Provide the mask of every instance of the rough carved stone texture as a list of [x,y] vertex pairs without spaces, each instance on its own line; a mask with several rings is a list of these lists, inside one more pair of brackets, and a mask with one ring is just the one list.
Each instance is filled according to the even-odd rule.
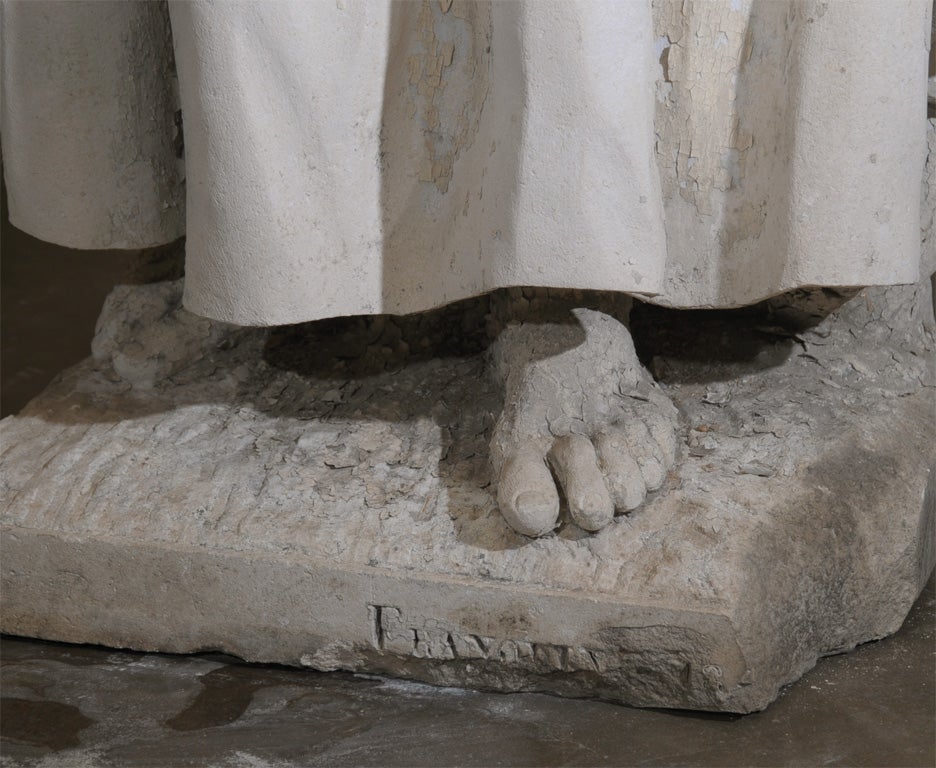
[[[251,660],[384,673],[444,684],[603,697],[640,705],[745,712],[762,708],[820,657],[896,631],[932,568],[934,505],[934,347],[930,286],[866,290],[820,322],[777,300],[768,319],[743,318],[744,344],[736,327],[689,318],[703,333],[694,340],[651,307],[634,310],[631,326],[654,329],[652,369],[679,410],[685,434],[676,467],[643,506],[594,535],[566,523],[556,535],[532,540],[510,531],[496,508],[486,449],[502,397],[477,353],[392,362],[403,341],[393,320],[347,321],[345,337],[331,327],[323,348],[296,331],[243,330],[207,323],[178,308],[182,287],[173,283],[115,291],[102,316],[93,358],[66,372],[20,414],[1,422],[3,632],[174,653],[218,648]],[[144,371],[132,382],[118,372]]]

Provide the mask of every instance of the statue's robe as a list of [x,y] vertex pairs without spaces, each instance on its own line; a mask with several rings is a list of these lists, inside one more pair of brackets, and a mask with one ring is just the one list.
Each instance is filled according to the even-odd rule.
[[736,306],[799,287],[912,283],[933,266],[932,243],[921,249],[921,230],[933,216],[920,202],[927,148],[926,90],[931,1],[662,0],[658,3],[531,0],[507,2],[333,0],[231,3],[47,3],[31,0],[3,5],[2,150],[11,222],[39,238],[81,249],[140,248],[186,237],[186,307],[199,314],[244,325],[285,324],[338,315],[415,312],[505,286],[532,285],[623,291],[676,307]]

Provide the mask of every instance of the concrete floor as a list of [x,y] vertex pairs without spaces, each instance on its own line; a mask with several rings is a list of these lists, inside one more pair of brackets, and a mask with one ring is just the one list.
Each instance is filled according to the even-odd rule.
[[[822,661],[765,712],[744,717],[633,709],[599,702],[526,694],[506,695],[437,688],[389,680],[250,665],[219,656],[180,657],[139,654],[5,637],[0,644],[0,766],[84,766],[503,765],[936,766],[936,591],[932,578],[901,631],[891,638]],[[36,241],[8,226],[4,209],[0,263],[2,296],[2,414],[14,413],[61,369],[86,356],[97,311],[110,286],[127,275],[139,260],[138,254],[79,254]]]

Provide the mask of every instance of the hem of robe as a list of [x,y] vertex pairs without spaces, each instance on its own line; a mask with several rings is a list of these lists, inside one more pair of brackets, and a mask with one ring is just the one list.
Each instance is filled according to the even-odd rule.
[[[619,291],[677,308],[739,307],[804,286],[906,285],[919,279],[921,226],[934,217],[919,183],[926,156],[925,97],[928,3],[709,3],[686,7],[674,2],[607,4],[538,2],[456,4],[289,3],[199,4],[125,3],[4,3],[3,137],[11,214],[17,226],[42,238],[69,245],[149,247],[187,233],[185,305],[196,314],[241,325],[280,325],[348,315],[416,313],[506,287],[529,286]],[[184,170],[171,131],[180,98],[186,120]],[[928,189],[935,188],[931,121]],[[931,234],[922,267],[934,260]]]

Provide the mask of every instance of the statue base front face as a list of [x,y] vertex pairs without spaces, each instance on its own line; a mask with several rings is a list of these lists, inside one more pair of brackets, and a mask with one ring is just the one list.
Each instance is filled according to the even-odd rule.
[[419,360],[376,374],[339,376],[290,362],[290,341],[278,344],[263,330],[237,330],[198,320],[178,309],[177,284],[117,289],[100,324],[94,359],[68,370],[20,414],[1,423],[2,632],[167,653],[219,650],[257,661],[393,675],[447,685],[600,697],[642,706],[745,712],[763,708],[821,657],[898,630],[933,567],[936,496],[932,319],[928,285],[866,291],[808,331],[750,326],[751,354],[720,355],[717,328],[707,329],[712,356],[697,346],[684,354],[659,352],[651,364],[680,410],[685,432],[676,469],[642,507],[594,535],[567,524],[555,535],[534,540],[513,533],[497,511],[487,456],[488,438],[502,403],[479,354]]

